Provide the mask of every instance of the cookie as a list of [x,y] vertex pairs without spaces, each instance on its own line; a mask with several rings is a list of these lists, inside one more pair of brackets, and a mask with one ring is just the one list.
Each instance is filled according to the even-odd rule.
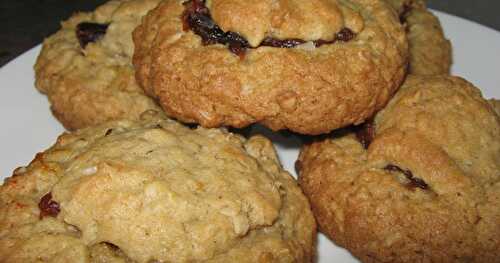
[[35,65],[36,85],[37,89],[48,96],[54,116],[66,127],[71,130],[115,119],[124,118],[136,119],[143,111],[151,109],[160,109],[153,100],[146,96],[135,80],[134,71],[131,61],[133,52],[132,31],[141,22],[141,17],[158,4],[159,0],[113,0],[97,8],[94,12],[78,13],[62,23],[62,27],[58,32],[44,40],[41,52],[38,57]]
[[126,120],[110,122],[61,135],[52,147],[36,156],[28,166],[17,169],[0,188],[0,262],[282,262],[312,262],[314,256],[316,232],[314,219],[307,200],[291,175],[283,170],[271,142],[260,135],[247,139],[220,129],[188,128],[160,116],[156,112],[148,111],[138,121]]
[[406,29],[409,46],[410,61],[408,71],[410,74],[423,75],[449,74],[452,62],[452,50],[450,41],[445,36],[442,28],[439,19],[428,10],[425,5],[425,1],[419,0],[387,0],[398,12],[401,22],[405,25]]
[[480,91],[465,80],[456,77],[434,76],[410,77],[384,110],[377,114],[373,123],[353,132],[338,133],[331,138],[305,146],[300,155],[297,165],[300,171],[299,182],[310,202],[321,231],[364,262],[499,262],[500,254],[500,146],[500,118],[482,97]]
[[491,99],[488,101],[490,104],[494,109],[499,116],[500,116],[500,100],[496,99]]
[[205,127],[230,126],[239,128],[255,123],[260,123],[274,130],[286,129],[305,134],[319,134],[354,123],[360,123],[384,106],[400,84],[404,76],[407,62],[407,43],[404,30],[395,11],[385,2],[376,0],[346,1],[313,0],[307,2],[292,0],[250,2],[217,0],[208,1],[196,0],[187,1],[165,0],[145,17],[142,23],[134,32],[135,51],[133,61],[136,68],[136,78],[147,94],[157,99],[168,115],[189,123],[199,123]]

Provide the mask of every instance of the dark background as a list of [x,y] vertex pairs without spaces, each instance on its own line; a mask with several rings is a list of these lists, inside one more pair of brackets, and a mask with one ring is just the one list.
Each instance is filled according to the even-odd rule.
[[[67,19],[74,11],[87,11],[92,10],[97,6],[107,1],[105,0],[0,0],[0,27],[2,31],[0,34],[0,66],[1,66],[30,48],[38,44],[47,36],[55,32],[59,27],[59,21]],[[428,0],[428,6],[432,8],[472,20],[496,29],[500,31],[500,0]]]

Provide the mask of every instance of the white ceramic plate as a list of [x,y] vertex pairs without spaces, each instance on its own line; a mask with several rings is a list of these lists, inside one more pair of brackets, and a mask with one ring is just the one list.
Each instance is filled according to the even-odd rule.
[[[0,176],[4,178],[11,175],[14,168],[28,164],[37,152],[42,151],[54,143],[56,138],[64,129],[51,114],[46,97],[37,92],[34,87],[34,74],[32,68],[41,46],[37,46],[0,69]],[[485,97],[493,97],[500,98],[500,33],[493,30],[466,20],[442,13],[436,12],[441,20],[447,36],[452,42],[454,53],[454,59],[453,74],[464,77],[482,90]],[[286,138],[277,133],[263,132],[276,143],[284,167],[294,175],[294,165],[298,152],[298,141],[294,138]],[[318,242],[319,262],[358,262],[346,250],[337,247],[320,234]]]

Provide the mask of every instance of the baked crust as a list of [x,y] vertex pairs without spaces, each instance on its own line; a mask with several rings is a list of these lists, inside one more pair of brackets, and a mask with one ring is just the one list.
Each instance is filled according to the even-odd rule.
[[496,99],[491,99],[488,101],[493,108],[500,117],[500,100]]
[[37,260],[55,262],[199,262],[313,262],[315,250],[316,227],[308,202],[295,181],[281,166],[271,142],[260,135],[248,139],[217,129],[190,129],[152,112],[146,112],[139,121],[116,121],[61,135],[54,146],[41,153],[26,167],[19,168],[0,188],[0,262],[32,262]]
[[410,76],[400,90],[384,110],[377,114],[374,122],[375,130],[371,143],[366,150],[353,133],[341,135],[305,146],[299,157],[300,171],[299,182],[310,202],[321,231],[364,262],[498,262],[500,241],[500,119],[482,97],[480,91],[464,80],[456,77],[420,77]]
[[[41,51],[35,64],[36,86],[38,90],[47,95],[54,115],[65,127],[71,130],[88,126],[110,120],[125,118],[136,119],[143,111],[151,109],[159,109],[155,102],[146,96],[135,80],[134,69],[131,62],[133,50],[132,31],[141,21],[141,17],[158,4],[160,0],[113,0],[97,8],[94,12],[78,13],[62,23],[62,27],[58,32],[44,40]],[[82,47],[77,36],[77,28],[80,23],[96,23],[102,25],[108,25],[106,32],[101,38]]]
[[[332,36],[342,27],[348,28],[356,34],[355,38],[347,42],[340,41],[315,48],[311,43],[294,48],[278,48],[261,46],[247,49],[243,58],[230,52],[223,44],[203,45],[200,37],[189,30],[184,32],[182,15],[185,10],[182,1],[166,0],[146,16],[143,22],[134,32],[136,78],[149,96],[156,97],[167,114],[185,122],[195,122],[207,127],[226,126],[243,127],[253,123],[261,123],[274,130],[287,129],[306,134],[319,134],[354,123],[361,123],[384,105],[400,85],[404,75],[407,62],[407,44],[404,31],[394,10],[386,2],[374,0],[350,1],[317,0],[306,3],[294,1],[261,1],[255,5],[245,1],[212,0],[206,3],[216,22],[223,28],[236,31],[247,38],[252,46],[265,36],[299,38],[308,41],[321,37]],[[310,10],[331,10],[318,16]],[[262,15],[255,19],[244,14],[250,13]],[[314,27],[319,24],[332,26]],[[225,16],[228,11],[234,15]],[[333,21],[331,25],[325,21]]]
[[428,75],[449,74],[452,62],[452,49],[450,41],[446,38],[440,23],[439,19],[426,8],[425,1],[419,0],[386,0],[396,9],[399,14],[401,22],[405,25],[409,46],[410,59],[408,73],[418,75]]

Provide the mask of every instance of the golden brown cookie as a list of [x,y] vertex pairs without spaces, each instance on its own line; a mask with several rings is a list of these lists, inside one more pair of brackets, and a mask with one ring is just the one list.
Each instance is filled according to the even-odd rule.
[[41,153],[26,167],[19,168],[0,187],[0,262],[245,262],[312,262],[315,251],[316,227],[308,202],[295,181],[281,166],[271,142],[260,135],[247,139],[220,129],[190,129],[150,111],[145,113],[140,121],[115,121],[61,135],[52,147]]
[[426,75],[449,74],[452,62],[452,50],[450,41],[446,39],[442,28],[438,18],[429,11],[425,5],[425,1],[419,0],[386,0],[396,9],[399,14],[401,22],[405,25],[406,29],[409,46],[410,61],[408,70],[410,74]]
[[331,138],[305,146],[300,155],[298,165],[300,171],[299,182],[310,202],[321,230],[337,243],[365,262],[499,262],[500,252],[500,118],[482,97],[480,91],[464,80],[456,77],[418,77],[410,76],[400,90],[384,110],[377,114],[373,124],[367,125],[356,133],[338,134]]
[[500,116],[500,100],[496,99],[491,99],[488,101],[490,104],[494,109],[499,116]]
[[36,83],[37,89],[48,96],[53,114],[68,129],[80,128],[114,119],[125,118],[136,119],[146,109],[160,109],[153,100],[146,96],[135,80],[134,71],[131,61],[133,52],[132,31],[141,22],[141,17],[158,4],[159,0],[113,0],[99,7],[93,12],[75,14],[62,24],[62,28],[56,33],[45,40],[40,54],[35,65]]
[[135,53],[134,58],[138,81],[149,95],[157,98],[168,115],[185,122],[195,122],[207,127],[214,127],[223,125],[243,127],[253,123],[261,123],[274,130],[287,129],[306,134],[320,134],[349,124],[362,122],[383,106],[399,86],[405,73],[407,61],[407,44],[404,30],[395,11],[385,2],[376,0],[342,1],[323,0],[303,1],[293,0],[237,1],[215,0],[205,2],[201,0],[184,1],[166,0],[145,17],[144,21],[134,32]]

